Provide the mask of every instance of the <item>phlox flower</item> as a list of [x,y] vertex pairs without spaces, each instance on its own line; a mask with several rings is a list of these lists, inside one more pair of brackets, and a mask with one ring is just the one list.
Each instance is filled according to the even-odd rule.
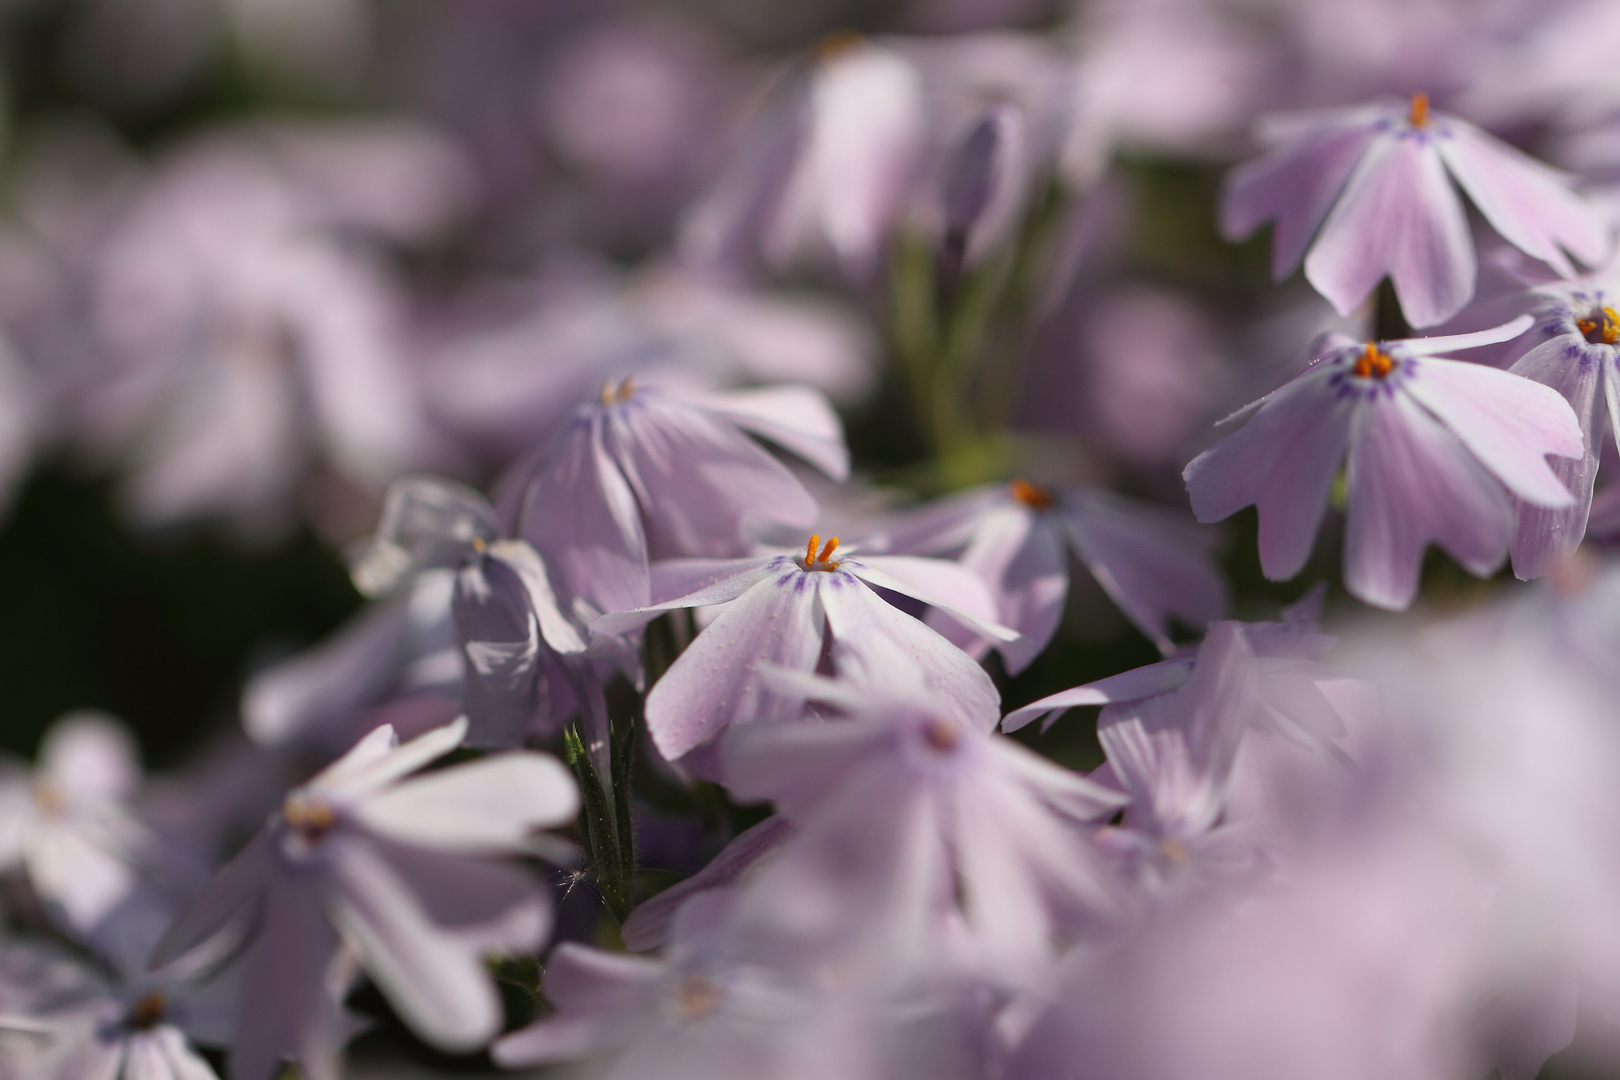
[[869,651],[892,648],[964,717],[983,729],[995,726],[1000,701],[992,681],[972,659],[927,626],[884,601],[873,589],[889,589],[941,609],[999,640],[1010,640],[1016,633],[993,623],[993,607],[982,583],[971,573],[945,561],[904,556],[859,556],[839,553],[836,536],[823,544],[813,535],[803,555],[776,554],[729,560],[672,560],[653,566],[655,590],[672,598],[632,610],[603,616],[592,622],[593,632],[618,633],[637,628],[664,611],[712,605],[725,605],[647,694],[645,712],[647,729],[660,753],[671,760],[683,757],[734,723],[797,718],[804,699],[772,689],[761,678],[763,664],[804,672],[814,672],[830,649],[837,650],[832,662],[858,663]]
[[[1168,653],[1172,616],[1199,630],[1225,613],[1226,584],[1202,543],[1196,526],[1161,509],[1132,503],[1102,492],[1073,488],[1054,488],[1017,480],[968,491],[909,515],[882,532],[875,542],[888,550],[931,556],[953,555],[987,582],[995,601],[997,621],[1020,632],[1020,638],[995,644],[1012,674],[1024,670],[1049,643],[1059,624],[1068,590],[1070,551],[1087,568],[1131,621]],[[982,655],[993,643],[945,617],[930,614],[929,624],[975,655]]]
[[1222,230],[1237,240],[1268,220],[1274,220],[1272,274],[1280,280],[1304,257],[1307,280],[1344,315],[1358,306],[1386,275],[1390,277],[1408,321],[1421,328],[1454,316],[1473,296],[1477,263],[1463,206],[1451,184],[1454,180],[1503,239],[1568,278],[1575,274],[1566,252],[1588,265],[1601,265],[1611,249],[1610,230],[1598,211],[1570,189],[1570,178],[1508,146],[1461,119],[1431,109],[1427,95],[1419,93],[1406,102],[1393,102],[1279,118],[1266,136],[1276,149],[1232,173],[1222,206]]
[[1327,341],[1320,357],[1286,385],[1235,414],[1253,413],[1246,425],[1194,459],[1183,471],[1195,515],[1203,522],[1220,520],[1253,503],[1260,513],[1260,566],[1271,580],[1287,579],[1304,567],[1341,463],[1348,452],[1345,581],[1350,592],[1370,604],[1396,610],[1407,608],[1416,593],[1419,564],[1426,544],[1435,540],[1476,577],[1490,573],[1506,555],[1514,529],[1511,496],[1548,508],[1568,507],[1575,500],[1544,459],[1549,455],[1578,458],[1584,451],[1580,426],[1566,401],[1550,387],[1493,368],[1444,358],[1443,353],[1512,339],[1530,325],[1529,316],[1474,335],[1359,343],[1337,335]]
[[758,522],[808,528],[818,516],[818,505],[792,473],[744,434],[760,435],[801,456],[837,480],[848,476],[848,457],[840,423],[824,397],[808,388],[785,386],[683,399],[640,387],[628,378],[604,383],[599,401],[583,403],[538,461],[526,465],[518,532],[544,557],[565,609],[578,617],[642,607],[649,602],[648,560],[686,556],[739,556],[750,550],[747,523]]
[[471,1051],[494,1036],[502,1020],[500,1001],[481,959],[489,951],[539,949],[549,928],[549,908],[532,878],[492,860],[528,851],[530,831],[567,822],[577,809],[578,793],[564,766],[545,755],[516,751],[414,778],[410,775],[461,744],[466,724],[458,722],[398,746],[392,728],[379,728],[306,784],[292,791],[264,827],[214,879],[157,945],[152,965],[166,965],[209,943],[248,935],[232,1054],[232,1075],[239,1080],[269,1080],[284,1057],[297,1060],[309,1077],[329,1080],[345,1031],[339,1008],[356,961],[368,973],[406,1023],[427,1042],[449,1051]]

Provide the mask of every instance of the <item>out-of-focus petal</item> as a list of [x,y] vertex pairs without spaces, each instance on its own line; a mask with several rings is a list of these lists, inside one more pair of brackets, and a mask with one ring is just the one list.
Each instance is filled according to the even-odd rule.
[[1009,713],[1003,721],[1002,730],[1008,732],[1016,730],[1039,718],[1052,714],[1046,726],[1070,708],[1141,699],[1172,691],[1185,684],[1193,669],[1193,659],[1177,657],[1142,667],[1045,697]]
[[782,385],[703,396],[693,399],[707,411],[724,417],[743,429],[763,437],[804,459],[835,480],[842,481],[849,477],[849,453],[840,419],[820,391],[804,386]]
[[345,1035],[340,1009],[342,988],[333,987],[333,973],[342,962],[342,946],[323,910],[316,879],[306,876],[277,881],[266,898],[259,935],[246,958],[230,1060],[232,1080],[271,1080],[281,1074],[283,1058],[295,1058],[310,1080],[336,1077],[335,1061]]
[[536,753],[518,752],[498,755],[408,780],[360,804],[353,813],[369,829],[402,842],[471,854],[503,854],[523,851],[526,838],[533,830],[566,823],[578,809],[578,792],[570,774],[556,759]]
[[622,925],[621,936],[626,948],[633,952],[640,952],[659,947],[667,941],[678,910],[694,893],[730,886],[759,861],[780,848],[794,835],[795,828],[789,819],[779,814],[774,814],[737,836],[698,873],[668,888],[637,906]]
[[427,568],[453,566],[475,540],[493,540],[500,532],[490,502],[476,491],[454,481],[432,476],[409,476],[390,483],[374,538],[353,561],[350,569],[357,588],[368,597],[387,594],[408,576]]
[[54,723],[43,739],[40,750],[40,766],[52,785],[71,801],[92,804],[122,800],[133,796],[141,783],[141,771],[134,741],[126,729],[109,715],[93,711],[78,711],[64,716]]
[[[1018,640],[996,643],[1009,672],[1014,675],[1026,668],[1045,647],[1057,630],[1068,591],[1067,547],[1046,518],[1020,506],[1010,505],[988,511],[960,562],[986,582],[996,603],[996,621],[1020,633]],[[973,654],[990,644],[989,639],[978,638],[954,620],[930,612],[926,622],[949,640]]]
[[1604,439],[1605,383],[1614,380],[1613,362],[1596,356],[1570,356],[1567,342],[1555,338],[1527,352],[1510,371],[1557,390],[1573,409],[1584,439],[1581,457],[1555,458],[1548,466],[1574,498],[1570,506],[1550,509],[1519,500],[1516,506],[1516,532],[1512,547],[1512,562],[1515,575],[1524,581],[1539,577],[1577,547],[1585,536],[1601,449]]
[[156,945],[148,964],[155,969],[166,965],[215,936],[245,914],[244,910],[259,900],[270,880],[272,870],[270,840],[262,833],[255,837],[209,881],[184,915],[173,924]]

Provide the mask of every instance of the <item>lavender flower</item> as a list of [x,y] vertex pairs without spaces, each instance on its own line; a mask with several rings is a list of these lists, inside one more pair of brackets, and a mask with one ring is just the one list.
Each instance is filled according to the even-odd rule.
[[1236,413],[1254,412],[1249,424],[1194,459],[1183,472],[1195,514],[1202,522],[1220,520],[1253,503],[1260,512],[1260,565],[1269,579],[1286,579],[1301,570],[1326,509],[1332,483],[1346,452],[1348,497],[1345,578],[1347,589],[1369,604],[1399,610],[1411,605],[1421,556],[1428,542],[1436,541],[1477,577],[1491,572],[1505,557],[1514,531],[1510,494],[1538,506],[1566,508],[1574,499],[1545,461],[1547,454],[1578,458],[1584,451],[1580,428],[1567,402],[1552,389],[1492,368],[1441,358],[1441,353],[1509,340],[1531,324],[1527,315],[1497,328],[1458,336],[1358,344],[1340,336],[1329,339],[1321,356],[1285,386]]
[[973,725],[986,729],[995,725],[999,699],[994,686],[979,665],[935,632],[882,600],[873,588],[889,589],[943,610],[997,640],[1012,640],[1017,633],[993,623],[993,605],[978,577],[945,561],[902,556],[837,556],[838,539],[812,536],[802,557],[782,554],[730,560],[672,560],[653,567],[656,590],[674,597],[652,605],[595,619],[592,630],[614,634],[640,626],[661,612],[709,605],[726,605],[649,692],[646,702],[647,727],[657,748],[669,760],[681,758],[732,724],[796,718],[804,699],[775,692],[761,681],[761,665],[770,664],[805,673],[816,670],[830,641],[845,663],[859,663],[865,651],[898,647],[906,663]]
[[[1088,489],[1047,487],[1019,479],[1008,484],[975,489],[919,511],[884,531],[876,541],[890,550],[934,556],[954,554],[989,585],[996,604],[997,621],[1019,631],[1021,638],[996,644],[1010,672],[1021,672],[1046,646],[1057,629],[1068,590],[1068,552],[1072,551],[1137,627],[1168,653],[1172,616],[1199,630],[1225,613],[1225,584],[1192,525],[1167,513]],[[974,655],[982,655],[992,643],[948,618],[930,614],[929,624]]]
[[1575,275],[1565,251],[1589,265],[1600,265],[1610,252],[1610,229],[1597,211],[1570,190],[1570,178],[1502,143],[1460,118],[1431,110],[1427,95],[1418,93],[1405,103],[1387,103],[1279,119],[1267,138],[1278,148],[1232,174],[1223,206],[1223,230],[1238,239],[1274,218],[1273,277],[1282,278],[1305,256],[1306,278],[1344,315],[1359,305],[1386,274],[1390,277],[1408,320],[1419,328],[1441,323],[1457,313],[1473,295],[1477,264],[1463,208],[1450,182],[1454,179],[1503,239],[1567,277]]
[[223,936],[249,932],[232,1060],[238,1080],[267,1080],[283,1058],[296,1058],[310,1077],[330,1078],[344,1032],[339,1007],[355,959],[368,972],[406,1022],[425,1040],[445,1050],[472,1050],[496,1034],[502,1017],[499,1000],[480,959],[486,951],[539,949],[549,926],[549,910],[530,877],[490,860],[527,851],[529,831],[569,821],[577,808],[578,794],[564,767],[546,756],[517,751],[412,779],[409,775],[461,744],[466,724],[460,721],[398,746],[392,728],[381,727],[306,784],[292,791],[261,832],[220,872],[157,946],[151,963],[164,966]]

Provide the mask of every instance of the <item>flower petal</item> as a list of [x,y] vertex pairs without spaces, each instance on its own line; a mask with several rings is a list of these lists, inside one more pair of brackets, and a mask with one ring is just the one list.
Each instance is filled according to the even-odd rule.
[[154,970],[165,966],[222,932],[233,922],[252,913],[246,910],[259,901],[270,881],[272,872],[270,842],[266,833],[260,832],[208,882],[185,913],[174,923],[157,943],[147,965]]
[[522,852],[530,832],[568,822],[578,810],[579,798],[575,782],[562,764],[550,756],[531,752],[505,753],[409,779],[357,805],[352,813],[368,829],[403,843],[462,853],[501,854]]
[[1583,437],[1583,454],[1579,457],[1558,457],[1548,463],[1550,469],[1573,496],[1570,506],[1552,509],[1515,499],[1516,526],[1512,552],[1514,574],[1522,580],[1537,578],[1579,546],[1585,534],[1604,435],[1605,383],[1615,380],[1613,361],[1572,345],[1566,338],[1555,338],[1531,350],[1512,366],[1511,372],[1557,390],[1572,407]]
[[1045,697],[1009,713],[1002,723],[1002,731],[1009,732],[1016,730],[1039,718],[1052,714],[1043,730],[1070,708],[1135,700],[1173,691],[1186,683],[1193,669],[1193,660],[1189,657],[1178,657],[1155,663]]
[[967,567],[949,561],[916,556],[894,555],[890,556],[865,556],[841,560],[847,570],[869,584],[909,596],[942,611],[966,625],[999,642],[1017,641],[1018,632],[998,623],[995,602],[983,579]]
[[850,457],[841,421],[822,392],[807,386],[779,385],[689,398],[709,412],[722,416],[739,427],[773,442],[809,462],[834,480],[841,481],[848,479]]

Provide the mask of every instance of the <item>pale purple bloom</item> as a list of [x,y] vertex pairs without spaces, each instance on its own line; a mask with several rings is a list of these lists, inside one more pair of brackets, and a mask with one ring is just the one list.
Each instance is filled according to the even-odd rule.
[[654,593],[671,597],[645,607],[601,617],[592,622],[593,631],[619,633],[640,627],[661,612],[710,605],[725,605],[648,693],[645,712],[648,730],[659,751],[670,761],[683,757],[733,724],[797,718],[804,699],[775,691],[762,680],[762,666],[772,665],[806,673],[814,671],[831,648],[834,666],[863,662],[863,654],[899,655],[968,722],[985,730],[994,726],[999,712],[999,696],[988,676],[970,657],[928,627],[884,601],[873,589],[888,589],[939,608],[997,640],[1011,640],[1017,634],[994,623],[994,606],[978,577],[949,562],[908,556],[843,556],[834,537],[822,546],[814,536],[803,554],[715,560],[673,560],[653,566]]
[[5,762],[0,768],[0,868],[25,867],[34,890],[64,916],[67,924],[82,934],[91,930],[134,891],[154,853],[153,839],[134,814],[132,804],[143,780],[133,741],[121,726],[101,714],[75,713],[58,720],[47,732],[33,771]]
[[[1051,488],[1016,479],[1010,484],[975,489],[920,510],[881,532],[874,542],[889,550],[926,555],[952,555],[986,582],[995,601],[996,621],[1020,632],[1020,638],[995,643],[1011,673],[1022,671],[1049,644],[1061,618],[1069,584],[1069,552],[1073,552],[1130,620],[1165,652],[1170,651],[1172,617],[1199,631],[1225,612],[1226,588],[1196,526],[1163,509],[1134,503],[1099,491],[1071,487]],[[993,643],[945,617],[931,614],[929,624],[975,655],[982,655]]]
[[1407,319],[1416,327],[1432,326],[1454,316],[1473,296],[1477,264],[1463,205],[1452,185],[1454,179],[1497,232],[1516,247],[1569,278],[1576,274],[1565,252],[1591,266],[1604,262],[1611,249],[1610,229],[1599,213],[1570,189],[1570,178],[1498,141],[1466,121],[1430,109],[1426,94],[1410,100],[1279,119],[1271,132],[1278,148],[1233,173],[1223,205],[1223,230],[1233,238],[1242,238],[1267,220],[1274,220],[1273,275],[1280,280],[1304,257],[1307,279],[1344,315],[1359,305],[1386,275],[1391,278]]
[[848,458],[839,421],[822,395],[806,388],[788,386],[682,398],[641,389],[630,379],[605,382],[598,402],[583,404],[538,461],[527,466],[518,531],[545,558],[566,610],[579,617],[643,607],[650,601],[648,560],[686,556],[713,557],[740,556],[750,551],[749,529],[753,522],[808,528],[819,514],[815,501],[789,470],[747,436],[760,435],[795,453],[838,480],[848,475]]
[[1573,502],[1560,508],[1518,502],[1517,529],[1512,548],[1513,569],[1522,580],[1538,577],[1580,545],[1585,534],[1605,432],[1604,417],[1607,413],[1610,425],[1620,425],[1620,345],[1620,317],[1614,309],[1620,298],[1602,283],[1547,284],[1532,290],[1536,323],[1523,340],[1527,348],[1509,370],[1559,391],[1572,407],[1582,430],[1584,452],[1578,457],[1557,459],[1550,466],[1573,494]]
[[1567,402],[1549,387],[1493,368],[1440,357],[1441,353],[1512,339],[1531,324],[1528,315],[1498,328],[1467,335],[1358,344],[1340,336],[1326,342],[1324,354],[1285,386],[1241,411],[1254,413],[1248,424],[1190,462],[1184,473],[1195,514],[1201,521],[1218,521],[1253,503],[1260,513],[1260,567],[1274,581],[1294,576],[1303,567],[1327,507],[1332,484],[1347,453],[1346,588],[1369,604],[1397,610],[1409,606],[1416,592],[1419,565],[1427,543],[1436,541],[1477,577],[1490,573],[1506,555],[1513,533],[1512,496],[1549,508],[1568,507],[1574,499],[1544,459],[1549,455],[1578,458],[1584,450],[1580,427]]
[[550,925],[549,907],[531,877],[493,860],[532,851],[531,831],[568,822],[577,808],[578,794],[565,769],[551,757],[518,751],[415,777],[416,772],[461,744],[466,724],[459,722],[398,746],[391,728],[379,728],[338,761],[292,792],[258,835],[218,874],[153,952],[153,965],[166,965],[210,942],[248,934],[232,1061],[237,1080],[268,1080],[284,1058],[296,1059],[312,1078],[330,1078],[344,1033],[339,1007],[355,962],[365,969],[405,1021],[426,1041],[446,1051],[472,1050],[490,1039],[501,1026],[501,1004],[481,960],[488,951],[538,950]]

